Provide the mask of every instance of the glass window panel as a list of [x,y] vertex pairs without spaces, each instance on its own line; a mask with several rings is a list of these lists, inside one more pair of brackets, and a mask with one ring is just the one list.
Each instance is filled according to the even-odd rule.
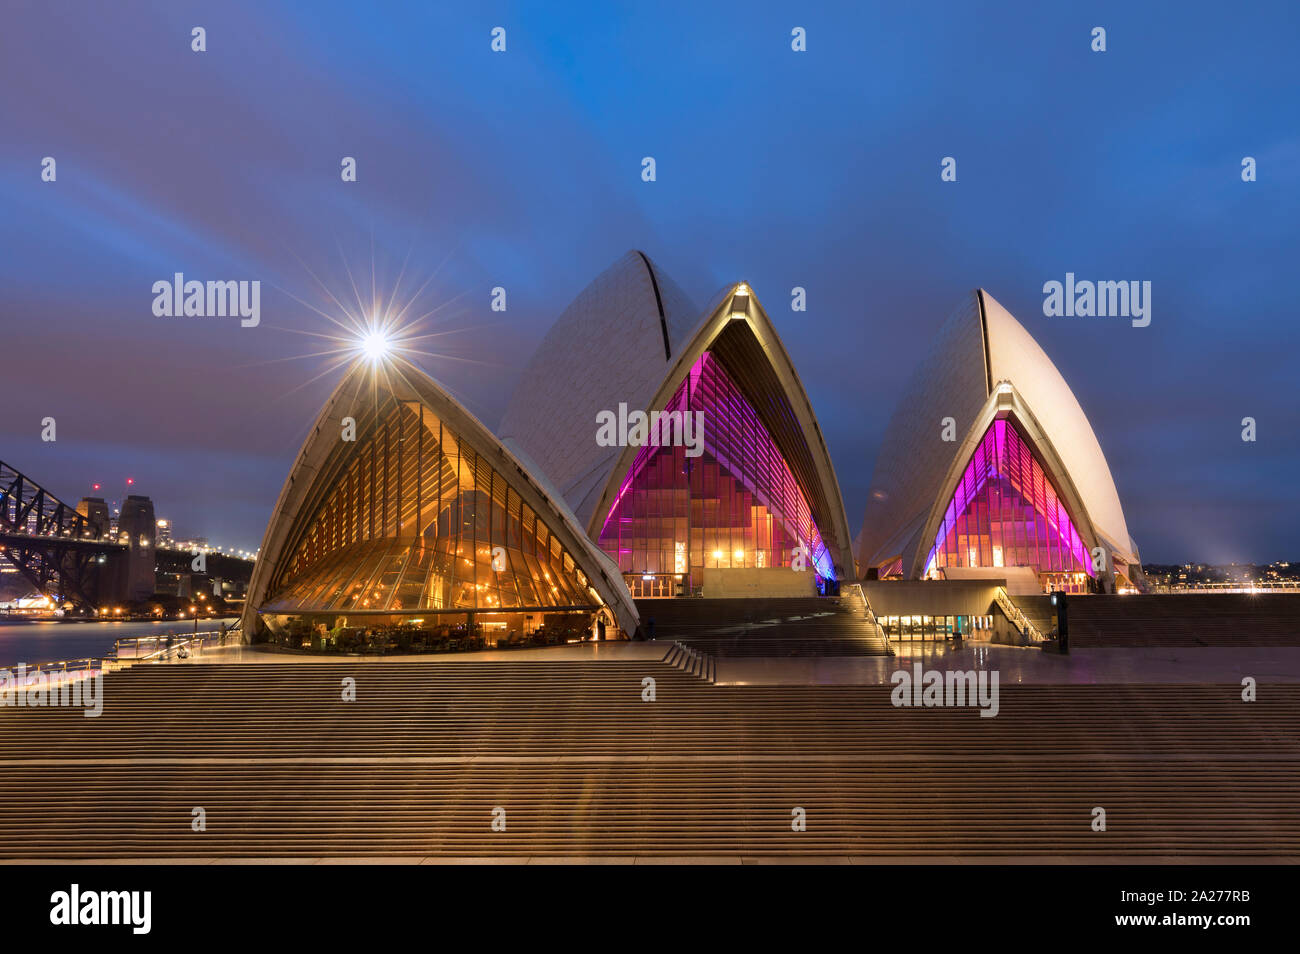
[[[335,484],[304,529],[267,606],[308,611],[418,611],[457,608],[489,610],[530,605],[597,605],[575,560],[500,473],[442,425],[430,410],[412,401],[379,409],[379,422],[367,428]],[[492,566],[493,546],[505,548],[505,569],[498,571]]]
[[975,567],[1027,566],[1039,573],[1063,571],[1092,573],[1084,543],[1046,472],[1013,422],[999,419],[992,424],[973,453],[940,523],[927,564],[937,567]]
[[832,561],[812,516],[810,504],[765,426],[719,361],[710,353],[703,354],[665,408],[668,413],[700,414],[703,442],[702,456],[689,459],[684,446],[644,446],[640,448],[600,532],[599,545],[617,562],[631,585],[640,586],[642,574],[682,575],[696,587],[704,567],[790,566],[797,546],[807,548],[809,565],[821,576],[832,576]]

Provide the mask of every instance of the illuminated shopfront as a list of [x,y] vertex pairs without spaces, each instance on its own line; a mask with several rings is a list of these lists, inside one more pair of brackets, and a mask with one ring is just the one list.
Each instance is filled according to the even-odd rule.
[[878,616],[877,620],[890,639],[910,641],[937,641],[958,638],[989,638],[993,627],[993,617],[988,615],[903,615],[899,616]]

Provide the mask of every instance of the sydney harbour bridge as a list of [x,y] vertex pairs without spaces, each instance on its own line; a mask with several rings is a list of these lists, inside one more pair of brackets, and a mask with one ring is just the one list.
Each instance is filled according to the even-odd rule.
[[[106,505],[94,498],[85,498],[79,507],[71,507],[19,470],[0,460],[0,564],[12,564],[28,583],[69,615],[93,616],[102,605],[146,599],[153,594],[156,574],[193,574],[193,553],[156,546],[151,503],[144,497],[128,497],[118,529],[111,528]],[[204,553],[202,575],[210,580],[247,584],[253,562],[217,553]],[[137,508],[137,526],[126,528],[129,503],[144,502]]]

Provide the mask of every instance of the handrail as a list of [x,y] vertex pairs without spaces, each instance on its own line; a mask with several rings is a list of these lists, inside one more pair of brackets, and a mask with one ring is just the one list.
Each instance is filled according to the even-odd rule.
[[864,597],[867,618],[871,625],[875,627],[882,640],[888,655],[895,655],[895,651],[887,633],[884,628],[879,622],[870,606],[866,601]]
[[191,636],[156,651],[136,661],[150,661],[167,659],[174,654],[178,654],[182,648],[193,648],[202,653],[209,634],[203,634],[201,637],[197,635]]
[[866,598],[860,583],[855,583],[843,588],[856,593],[856,598],[861,601],[867,621],[875,630],[881,639],[887,654],[892,656],[896,654],[888,635],[884,628],[879,622]]
[[54,661],[34,664],[18,663],[14,665],[22,665],[29,672],[50,672],[56,669],[60,672],[73,672],[85,669],[98,668],[89,664],[94,663],[102,663],[104,657],[85,657],[72,660]]
[[[174,647],[182,641],[192,641],[196,637],[219,637],[223,635],[222,630],[208,630],[189,633],[180,633],[164,634],[118,638],[114,644],[114,654],[119,658],[134,659],[147,658],[138,655],[141,643],[156,644],[171,639]],[[129,644],[135,647],[137,655],[126,657],[121,657],[121,649]],[[232,630],[228,629],[223,632],[226,637],[232,635]],[[156,653],[149,653],[150,657]]]
[[27,673],[63,674],[88,673],[99,671],[108,672],[113,664],[129,663],[163,658],[182,647],[196,646],[201,651],[209,642],[208,637],[232,636],[233,629],[226,629],[223,635],[221,630],[201,631],[194,633],[170,634],[174,641],[171,647],[162,647],[142,656],[138,655],[125,657],[120,656],[121,645],[134,643],[138,653],[140,643],[155,643],[167,640],[168,634],[133,637],[123,637],[115,640],[112,656],[80,657],[75,659],[50,661],[31,664],[23,662],[15,663],[13,667],[22,666]]
[[1241,593],[1278,592],[1300,592],[1300,582],[1224,582],[1222,583],[1208,583],[1183,586],[1156,585],[1149,587],[1149,593],[1168,595],[1207,593]]
[[108,671],[108,660],[101,657],[87,657],[81,659],[39,663],[32,665],[20,662],[11,667],[4,668],[21,669],[25,675],[40,673],[60,683],[67,677],[81,678]]
[[998,586],[995,591],[995,600],[1004,613],[1022,635],[1026,636],[1033,642],[1042,642],[1046,639],[1033,623],[1029,620],[1012,600],[1004,587]]
[[[115,641],[113,662],[120,668],[126,668],[136,663],[149,663],[164,660],[177,653],[183,648],[192,648],[201,653],[213,641],[219,646],[225,645],[225,639],[232,635],[233,629],[204,631],[187,634],[166,634],[136,637],[125,637]],[[138,654],[142,642],[155,644],[169,638],[175,641],[170,646],[165,645],[142,656]],[[135,643],[136,655],[125,657],[120,656],[121,645]]]

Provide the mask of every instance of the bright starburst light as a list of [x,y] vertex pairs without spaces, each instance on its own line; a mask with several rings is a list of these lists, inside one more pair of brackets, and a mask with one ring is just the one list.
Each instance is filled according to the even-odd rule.
[[375,364],[388,356],[390,346],[387,336],[382,329],[374,329],[367,332],[360,341],[359,345],[363,354]]
[[486,326],[480,321],[458,327],[446,327],[458,314],[463,321],[466,309],[458,305],[459,295],[431,306],[419,303],[437,276],[436,270],[417,288],[402,288],[411,253],[389,290],[376,277],[373,247],[371,257],[368,295],[364,294],[340,247],[340,265],[336,281],[346,290],[339,293],[299,259],[323,296],[316,305],[282,288],[278,290],[332,325],[318,330],[282,327],[278,329],[315,339],[321,346],[306,353],[271,359],[262,364],[299,360],[323,361],[323,370],[291,388],[289,394],[349,366],[364,365],[371,370],[376,384],[406,379],[408,372],[421,364],[464,363],[489,366],[501,371],[495,362],[463,357],[464,346],[456,347],[449,338],[473,330],[481,334]]

